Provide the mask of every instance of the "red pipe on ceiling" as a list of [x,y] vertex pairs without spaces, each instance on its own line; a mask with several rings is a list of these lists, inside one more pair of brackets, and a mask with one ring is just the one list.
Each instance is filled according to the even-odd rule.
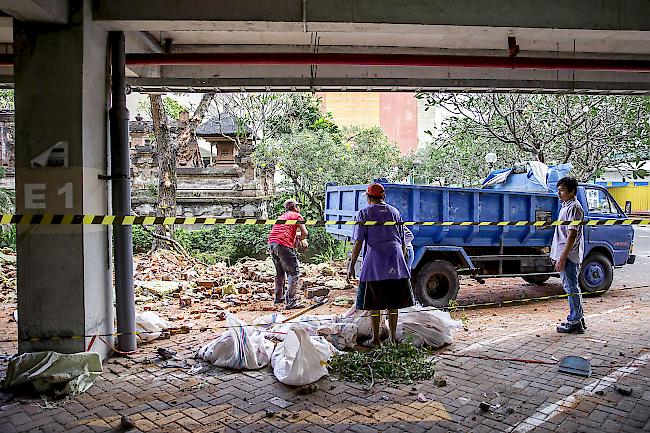
[[[554,58],[475,56],[386,54],[322,53],[146,53],[125,54],[127,66],[162,65],[170,66],[175,65],[195,66],[202,65],[340,65],[363,66],[393,66],[481,68],[514,69],[581,70],[617,71],[624,72],[650,72],[650,60],[625,60]],[[13,55],[0,55],[0,66],[13,66]]]
[[428,55],[392,54],[319,53],[159,53],[143,54],[135,53],[126,55],[126,64],[131,66],[158,65],[170,66],[175,65],[195,66],[202,65],[340,65],[363,66],[406,66],[429,67],[466,67],[512,69],[584,70],[643,72],[650,72],[650,60],[617,60],[595,59],[514,57],[478,56]]

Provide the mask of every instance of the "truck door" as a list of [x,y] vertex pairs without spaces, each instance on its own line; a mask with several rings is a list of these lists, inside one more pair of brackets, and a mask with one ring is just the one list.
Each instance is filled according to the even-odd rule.
[[[606,226],[585,226],[584,237],[585,243],[584,248],[585,258],[592,248],[599,245],[609,245],[613,251],[614,259],[613,265],[620,266],[625,264],[633,236],[633,228],[630,226],[616,225]],[[605,189],[597,186],[584,186],[585,195],[586,209],[587,218],[591,220],[620,219],[625,217],[623,212],[615,201]]]

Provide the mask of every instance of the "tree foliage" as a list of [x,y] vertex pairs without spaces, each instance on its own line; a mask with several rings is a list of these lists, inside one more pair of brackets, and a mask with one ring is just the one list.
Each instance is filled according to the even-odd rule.
[[0,89],[0,109],[5,110],[14,110],[15,106],[14,103],[14,89]]
[[400,160],[400,153],[396,145],[389,140],[379,127],[370,128],[348,127],[335,130],[327,127],[318,129],[314,128],[294,129],[270,139],[256,149],[256,160],[260,163],[274,164],[283,176],[280,186],[304,203],[303,210],[311,217],[322,217],[324,209],[325,189],[327,183],[352,184],[367,183],[378,177],[384,177],[394,180],[400,177],[398,167]]
[[573,175],[584,181],[592,179],[606,167],[629,169],[641,160],[650,158],[650,101],[649,97],[525,94],[467,94],[421,93],[418,97],[426,100],[427,108],[439,107],[445,110],[452,116],[435,144],[431,146],[428,156],[432,157],[442,148],[458,145],[461,155],[482,143],[485,150],[476,154],[476,160],[468,163],[476,167],[489,149],[499,149],[499,166],[510,165],[513,149],[520,153],[519,161],[536,160],[550,164],[571,162],[574,167]]
[[[161,96],[164,109],[166,115],[171,119],[178,121],[181,112],[185,111],[189,112],[191,107],[187,107],[179,102],[175,99],[169,96]],[[151,98],[141,98],[138,103],[138,110],[144,114],[150,117],[151,109]]]

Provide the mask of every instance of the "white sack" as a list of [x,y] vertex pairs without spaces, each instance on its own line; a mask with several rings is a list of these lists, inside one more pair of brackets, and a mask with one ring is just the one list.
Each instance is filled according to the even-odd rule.
[[272,356],[271,362],[275,376],[281,382],[287,385],[300,386],[315,382],[328,374],[327,363],[333,354],[331,345],[322,337],[310,337],[305,329],[295,323],[290,328],[283,342],[278,344]]
[[396,333],[398,342],[410,338],[415,346],[421,346],[426,345],[436,348],[453,343],[452,330],[462,329],[462,322],[452,319],[449,313],[417,305],[415,306],[399,310],[397,329]]
[[168,321],[162,318],[152,311],[146,311],[141,313],[136,314],[135,318],[136,326],[136,339],[138,343],[146,342],[154,340],[160,337],[163,331],[172,327],[172,324]]
[[355,346],[357,338],[358,326],[354,323],[333,323],[326,325],[321,325],[317,330],[318,335],[322,336],[333,345],[337,349],[342,350],[346,348],[351,348]]
[[235,369],[258,369],[268,365],[273,348],[273,344],[265,339],[263,335],[247,326],[245,322],[241,321],[237,317],[230,313],[226,312],[226,322],[229,329],[216,339],[201,347],[196,356],[217,366]]

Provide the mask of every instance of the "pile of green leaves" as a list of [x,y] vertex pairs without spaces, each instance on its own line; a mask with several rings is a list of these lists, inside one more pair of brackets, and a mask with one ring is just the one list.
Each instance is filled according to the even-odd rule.
[[394,383],[409,384],[417,381],[433,379],[435,371],[435,366],[429,349],[415,347],[409,342],[394,345],[387,344],[368,352],[350,352],[343,355],[335,355],[330,362],[330,368],[344,380],[365,384],[372,384],[376,382],[383,381]]

